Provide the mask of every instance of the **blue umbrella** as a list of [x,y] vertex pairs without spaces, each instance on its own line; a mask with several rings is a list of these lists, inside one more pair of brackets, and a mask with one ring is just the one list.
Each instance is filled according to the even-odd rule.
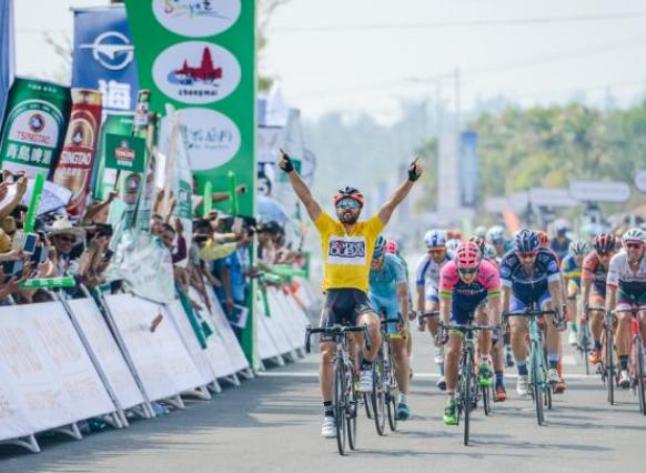
[[257,212],[259,217],[259,221],[265,222],[276,221],[280,226],[284,227],[287,222],[291,220],[289,216],[282,206],[276,200],[262,195],[257,195]]

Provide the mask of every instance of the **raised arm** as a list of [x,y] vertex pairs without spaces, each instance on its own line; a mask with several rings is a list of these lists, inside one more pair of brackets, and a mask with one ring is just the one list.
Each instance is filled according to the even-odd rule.
[[290,182],[295,192],[305,207],[311,219],[316,220],[321,215],[322,211],[320,205],[316,202],[307,186],[295,170],[291,161],[291,160],[285,151],[281,149],[281,159],[278,164],[281,169],[282,170],[287,173]]
[[395,209],[406,197],[412,188],[415,182],[421,175],[423,171],[422,167],[418,159],[415,159],[408,168],[408,179],[403,183],[399,187],[390,197],[388,200],[380,210],[378,215],[384,224],[388,223]]

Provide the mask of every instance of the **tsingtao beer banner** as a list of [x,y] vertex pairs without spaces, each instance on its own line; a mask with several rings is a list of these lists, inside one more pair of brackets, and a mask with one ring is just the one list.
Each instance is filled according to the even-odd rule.
[[[230,170],[235,174],[236,184],[245,184],[249,191],[240,197],[240,213],[250,216],[254,215],[255,162],[255,2],[250,0],[126,0],[129,25],[135,47],[140,87],[151,90],[151,110],[162,114],[166,103],[170,103],[180,112],[182,125],[186,127],[185,137],[191,167],[202,193],[205,182],[210,181],[215,191],[227,191],[230,187]],[[225,201],[224,210],[229,207]]]
[[40,172],[47,177],[59,156],[66,130],[71,104],[70,89],[53,83],[28,79],[16,78],[10,90],[2,130],[2,138],[0,144],[0,160],[2,168],[15,172],[24,171],[30,179]]

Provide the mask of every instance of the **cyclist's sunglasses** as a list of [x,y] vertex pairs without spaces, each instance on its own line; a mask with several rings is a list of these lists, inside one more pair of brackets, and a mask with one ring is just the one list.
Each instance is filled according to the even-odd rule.
[[466,276],[472,275],[476,273],[477,272],[477,268],[471,268],[467,269],[465,268],[461,268],[463,269],[458,269],[459,274]]
[[597,252],[597,255],[600,257],[609,257],[613,254],[610,252]]
[[535,257],[537,254],[538,253],[534,251],[532,252],[518,252],[518,256],[522,259],[529,259]]
[[625,246],[626,248],[635,249],[639,249],[643,247],[643,244],[641,243],[626,243]]
[[360,203],[353,199],[345,198],[347,199],[343,199],[337,203],[336,207],[340,209],[356,209],[360,208]]
[[446,251],[446,249],[444,248],[440,248],[436,249],[430,249],[427,251],[431,254],[440,255],[440,254],[444,254]]

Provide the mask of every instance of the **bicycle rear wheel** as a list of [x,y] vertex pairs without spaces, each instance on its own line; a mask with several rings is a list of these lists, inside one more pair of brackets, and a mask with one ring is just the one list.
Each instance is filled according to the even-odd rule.
[[[357,443],[357,422],[358,400],[358,394],[351,376],[349,376],[349,385],[346,385],[346,391],[347,401],[345,415],[347,426],[347,430],[348,444],[351,450],[355,450]],[[348,383],[348,379],[346,379],[346,383]]]
[[607,391],[608,397],[607,395],[608,402],[612,405],[614,405],[614,391],[615,377],[614,354],[614,346],[613,341],[612,332],[611,328],[606,328],[606,354],[606,366],[607,374],[606,372]]
[[371,397],[370,395],[373,416],[375,425],[378,435],[382,436],[385,432],[386,404],[384,388],[384,366],[385,360],[380,357],[373,363],[373,383]]
[[490,415],[492,411],[492,400],[494,393],[492,392],[492,388],[486,387],[482,387],[481,390],[482,393],[483,409],[486,416]]
[[363,401],[365,409],[366,416],[368,419],[372,419],[371,404],[371,398],[369,394],[368,393],[364,393],[362,395],[363,397]]
[[471,356],[467,356],[465,362],[465,363],[461,388],[462,392],[462,399],[464,411],[464,446],[468,445],[470,432],[470,413],[472,410],[473,399],[471,399],[472,391],[471,385],[473,376],[472,369],[473,369]]
[[345,412],[346,414],[345,368],[341,359],[339,358],[335,364],[333,390],[333,401],[334,415],[336,427],[336,437],[338,450],[340,455],[345,455],[346,442],[347,438],[346,431]]
[[393,432],[397,430],[397,394],[398,396],[397,385],[395,375],[395,367],[393,361],[390,360],[388,368],[389,377],[385,395],[387,415],[390,429]]

